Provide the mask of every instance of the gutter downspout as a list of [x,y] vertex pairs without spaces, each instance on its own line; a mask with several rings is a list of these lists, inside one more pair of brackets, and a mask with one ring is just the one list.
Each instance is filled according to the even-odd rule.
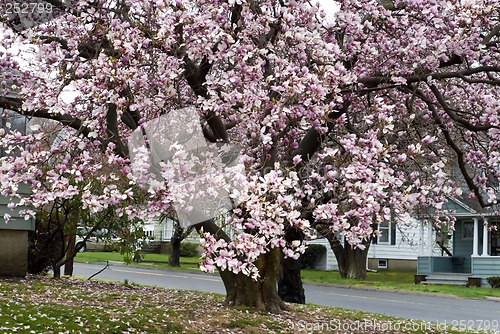
[[378,271],[374,269],[370,269],[368,263],[369,257],[368,259],[368,254],[367,252],[366,261],[366,271],[368,272],[372,272],[374,273],[378,272]]

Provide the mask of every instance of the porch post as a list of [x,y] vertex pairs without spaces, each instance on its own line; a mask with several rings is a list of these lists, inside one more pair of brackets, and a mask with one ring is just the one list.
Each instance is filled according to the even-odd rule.
[[489,233],[488,228],[488,222],[487,218],[484,219],[483,230],[483,248],[481,257],[482,256],[489,256],[488,251],[488,241],[489,241],[488,237]]
[[474,223],[473,236],[473,251],[472,256],[478,256],[479,240],[478,222],[478,218],[473,218]]
[[424,230],[424,225],[421,221],[420,226],[420,240],[419,255],[424,255],[424,237],[425,239]]
[[427,225],[428,229],[428,255],[431,256],[432,256],[433,244],[433,233],[432,224],[430,221]]

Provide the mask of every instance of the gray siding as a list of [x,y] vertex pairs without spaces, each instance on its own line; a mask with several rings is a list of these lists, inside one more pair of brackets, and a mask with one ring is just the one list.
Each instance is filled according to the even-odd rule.
[[[0,196],[0,230],[35,230],[35,222],[34,218],[30,218],[27,220],[22,216],[20,215],[20,211],[25,210],[27,207],[21,206],[13,210],[12,210],[7,206],[11,200],[10,198],[4,196]],[[18,192],[21,194],[25,194],[29,192],[29,188],[25,185],[21,185]],[[5,214],[9,214],[11,216],[11,220],[5,224],[4,217]]]
[[[13,210],[9,209],[6,204],[1,203],[0,206],[0,230],[35,230],[35,218],[24,219],[24,216],[20,216],[19,212],[26,209],[26,207],[19,207]],[[5,214],[9,214],[12,219],[5,223],[4,216]],[[4,196],[0,196],[1,199]]]
[[418,257],[417,260],[417,274],[420,275],[429,275],[431,272],[430,264],[431,262],[431,258],[429,257]]
[[433,273],[443,273],[464,272],[462,271],[458,271],[457,265],[453,261],[452,257],[446,256],[435,256],[431,257],[423,256],[419,256],[418,261],[417,274],[423,275]]
[[482,287],[490,287],[485,278],[493,276],[500,276],[500,257],[496,256],[489,256],[487,257],[475,257],[472,259],[473,263],[472,267],[474,268],[472,273],[474,277],[482,277]]

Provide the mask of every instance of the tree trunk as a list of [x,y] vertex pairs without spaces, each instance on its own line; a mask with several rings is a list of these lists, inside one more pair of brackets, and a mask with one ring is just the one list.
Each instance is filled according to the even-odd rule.
[[366,264],[369,247],[371,243],[371,240],[366,240],[362,242],[365,247],[364,251],[358,248],[354,248],[348,244],[343,245],[342,243],[328,227],[323,225],[316,225],[316,230],[328,240],[331,248],[335,254],[339,268],[339,272],[342,278],[353,278],[362,280],[366,280],[367,276],[367,271]]
[[341,272],[341,276],[344,278],[352,278],[362,280],[367,280],[367,270],[366,265],[367,255],[370,243],[368,242],[365,249],[354,248],[349,245],[344,246],[345,250],[344,254],[346,255],[345,267]]
[[256,260],[256,264],[259,269],[260,276],[256,281],[249,277],[242,274],[235,275],[227,272],[221,272],[221,276],[224,282],[226,289],[226,297],[225,304],[229,306],[242,306],[272,313],[279,313],[284,310],[288,310],[288,308],[278,294],[277,283],[280,271],[280,258],[281,256],[279,248],[274,248],[268,253],[262,255]]
[[301,277],[301,269],[302,261],[289,258],[282,258],[281,263],[281,273],[280,278],[278,282],[278,291],[279,295],[283,301],[288,302],[300,304],[305,304],[305,293],[302,282]]
[[53,278],[55,279],[59,279],[61,276],[61,265],[57,264],[59,263],[54,263],[52,267],[53,273]]
[[182,239],[180,237],[182,233],[177,231],[181,228],[177,227],[175,229],[170,241],[170,248],[169,263],[168,261],[169,266],[176,267],[180,267],[180,251],[181,241]]
[[[219,271],[225,287],[226,292],[225,305],[230,306],[240,306],[252,308],[273,313],[277,313],[289,309],[278,294],[277,282],[280,274],[280,262],[281,254],[279,248],[274,248],[269,252],[258,257],[255,263],[259,270],[260,276],[255,282],[251,277],[240,274],[234,274],[229,271]],[[194,226],[199,232],[202,226],[204,232],[209,232],[217,238],[221,238],[229,242],[230,238],[212,221],[208,221]]]
[[76,236],[71,234],[68,238],[68,245],[66,253],[66,261],[67,261],[64,265],[64,275],[71,276],[72,276],[73,272],[73,268],[75,249],[75,242]]
[[[305,294],[302,282],[301,275],[302,264],[301,257],[297,260],[289,258],[284,258],[282,255],[281,260],[281,272],[278,283],[278,293],[282,300],[286,302],[305,304]],[[288,228],[285,235],[286,242],[291,242],[294,240],[304,240],[304,233],[293,228]]]
[[175,267],[180,267],[181,246],[181,242],[189,235],[190,235],[193,230],[193,226],[186,228],[181,227],[180,223],[175,221],[174,226],[174,231],[170,243],[170,248],[169,265]]
[[59,225],[56,235],[59,237],[54,241],[59,243],[59,247],[55,248],[52,259],[52,266],[54,274],[53,278],[59,279],[61,276],[61,269],[64,264],[63,260],[65,256],[67,248],[62,225]]

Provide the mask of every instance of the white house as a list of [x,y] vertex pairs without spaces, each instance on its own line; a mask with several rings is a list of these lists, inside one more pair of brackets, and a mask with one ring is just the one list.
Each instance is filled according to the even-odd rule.
[[[436,243],[436,239],[435,232],[425,224],[421,224],[418,220],[413,219],[409,222],[404,224],[391,224],[391,222],[382,223],[378,228],[382,235],[373,241],[369,248],[367,265],[367,269],[372,270],[399,270],[416,271],[418,256],[422,256],[429,253],[439,255],[442,250]],[[326,238],[319,238],[310,242],[313,244],[321,244],[325,246],[327,250],[326,254],[317,265],[317,269],[324,270],[338,270],[338,266],[336,258]]]

